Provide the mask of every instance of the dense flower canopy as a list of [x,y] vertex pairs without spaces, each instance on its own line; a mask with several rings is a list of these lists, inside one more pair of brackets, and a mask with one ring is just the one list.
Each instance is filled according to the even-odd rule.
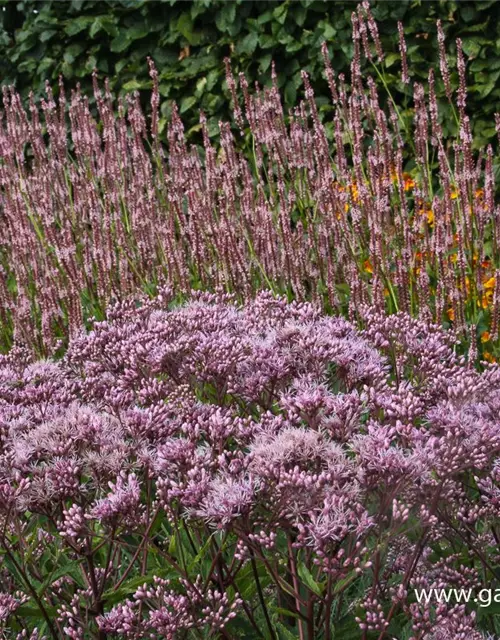
[[[497,478],[500,466],[500,369],[488,364],[482,374],[455,353],[456,338],[438,327],[401,313],[389,317],[365,309],[366,330],[361,333],[342,318],[325,316],[311,303],[291,303],[264,292],[241,307],[228,294],[197,294],[184,306],[171,305],[172,292],[166,288],[157,299],[118,304],[91,331],[74,337],[63,361],[35,361],[19,347],[0,360],[0,516],[9,548],[19,545],[16,534],[38,525],[37,553],[42,559],[57,539],[69,555],[82,559],[87,586],[76,576],[68,576],[47,594],[45,607],[58,610],[52,626],[78,639],[95,626],[112,636],[177,638],[180,631],[197,628],[221,633],[242,611],[243,596],[236,585],[247,565],[263,567],[275,582],[267,598],[277,598],[284,584],[300,599],[299,579],[311,588],[318,604],[331,608],[334,584],[342,591],[358,584],[356,610],[361,629],[385,631],[397,615],[413,627],[415,639],[432,630],[437,639],[454,626],[465,629],[463,638],[475,638],[475,619],[464,609],[440,606],[437,619],[426,606],[411,601],[410,589],[419,586],[478,585],[481,581],[481,560],[488,562],[498,516]],[[175,532],[191,530],[198,553],[216,535],[219,545],[212,562],[224,562],[216,584],[182,565]],[[3,582],[19,596],[4,596],[3,615],[5,622],[29,595],[6,564],[2,566]],[[142,572],[134,557],[127,568],[111,560],[123,544],[137,538],[144,553]],[[464,574],[459,554],[451,552],[450,535],[458,545],[466,535],[473,540],[478,559]],[[284,553],[293,568],[288,580],[275,574],[273,566]],[[162,573],[154,563],[155,549],[160,549],[167,565],[177,567],[177,575]],[[105,596],[113,586],[125,584],[136,579],[118,602]],[[443,551],[441,572],[429,560],[435,549]],[[110,551],[103,557],[93,550],[102,546]]]

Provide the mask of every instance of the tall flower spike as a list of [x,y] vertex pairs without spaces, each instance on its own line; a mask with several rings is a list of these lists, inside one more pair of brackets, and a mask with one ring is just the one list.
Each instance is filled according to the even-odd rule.
[[446,39],[442,25],[441,20],[437,20],[437,28],[439,52],[439,62],[442,80],[443,80],[446,96],[450,102],[452,99],[452,91],[450,79],[450,74],[447,60],[445,43]]
[[398,21],[399,47],[400,54],[401,58],[401,79],[404,84],[409,84],[410,81],[408,69],[407,54],[407,47],[404,35],[404,31],[402,23]]

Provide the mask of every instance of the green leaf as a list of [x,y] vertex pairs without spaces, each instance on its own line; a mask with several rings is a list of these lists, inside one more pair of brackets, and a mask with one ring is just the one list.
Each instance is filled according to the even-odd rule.
[[217,27],[220,31],[224,32],[228,31],[233,24],[235,20],[236,12],[236,3],[231,1],[232,2],[226,2],[222,8],[216,16],[215,21]]
[[485,98],[496,86],[496,82],[494,79],[493,81],[480,85],[476,85],[476,88],[479,94],[482,98]]
[[211,544],[212,538],[216,535],[216,531],[210,535],[204,545],[200,549],[197,554],[193,559],[188,568],[189,572],[193,570],[202,560],[205,555]]
[[[246,600],[252,599],[256,592],[256,583],[253,570],[249,563],[238,572],[236,579],[236,583],[241,596]],[[269,583],[269,579],[266,570],[264,566],[258,565],[257,571],[261,585]]]
[[319,22],[318,25],[323,31],[323,36],[326,40],[330,40],[336,36],[337,32],[335,28],[333,26],[329,21],[324,20]]
[[274,620],[274,625],[279,634],[280,638],[280,640],[297,640],[297,636],[295,635],[284,626],[281,622],[276,620],[275,622]]
[[139,82],[138,80],[134,79],[129,81],[123,85],[123,90],[128,91],[133,91],[147,88],[148,87],[150,83],[146,82],[147,81]]
[[[16,609],[16,615],[20,617],[35,618],[42,618],[42,614],[40,609],[36,606],[27,604],[23,604]],[[45,605],[45,610],[50,617],[54,619],[57,617],[57,607],[52,607]]]
[[303,562],[299,562],[297,570],[300,577],[306,586],[314,593],[319,596],[322,596],[323,588],[321,584],[315,581],[312,575],[309,570]]
[[260,48],[265,49],[272,48],[275,46],[276,42],[273,36],[266,34],[262,34],[259,38],[259,42]]
[[284,95],[285,99],[285,103],[290,106],[295,105],[297,96],[296,88],[293,82],[288,82],[285,87]]
[[276,7],[273,11],[273,16],[279,24],[283,25],[286,19],[288,11],[288,7],[287,3],[282,3]]
[[293,40],[287,44],[286,47],[286,51],[289,53],[293,53],[298,51],[303,48],[303,44],[297,40]]
[[42,32],[39,37],[41,42],[45,42],[51,39],[58,32],[55,30],[48,30]]
[[131,43],[130,39],[128,37],[127,32],[121,31],[118,36],[113,39],[110,44],[110,50],[115,53],[120,53],[124,51],[128,48]]
[[256,20],[258,24],[265,24],[271,21],[273,16],[272,17],[272,13],[270,10],[266,10],[258,16]]
[[120,4],[127,8],[128,9],[138,9],[143,6],[146,2],[148,0],[120,0]]
[[93,22],[90,28],[89,33],[90,37],[92,38],[100,32],[103,27],[102,21],[100,17],[97,17]]
[[141,39],[149,35],[150,30],[146,24],[141,25],[135,25],[127,30],[127,36],[130,41]]
[[70,21],[65,28],[66,34],[70,36],[74,36],[87,28],[94,21],[94,17],[85,16],[81,16],[77,18]]
[[42,585],[37,590],[37,596],[43,596],[50,585],[63,576],[71,576],[79,586],[83,586],[82,581],[82,575],[78,563],[69,561],[58,568],[46,578]]
[[296,612],[293,612],[289,610],[278,607],[272,610],[278,614],[293,618],[300,619],[300,615]]
[[146,575],[136,576],[127,580],[117,589],[110,589],[103,594],[103,598],[109,606],[110,605],[114,604],[127,597],[126,596],[135,592],[140,587],[145,584],[148,585],[153,583],[155,577],[174,579],[176,573],[171,569],[163,569],[157,568],[154,572],[150,572]]
[[207,83],[207,79],[205,75],[204,77],[200,78],[196,83],[196,87],[195,94],[198,98],[202,95],[205,90]]
[[360,636],[360,628],[352,616],[346,616],[339,624],[334,625],[333,640],[359,640]]
[[477,15],[475,8],[468,3],[460,4],[460,14],[463,19],[466,23],[474,21]]
[[265,54],[258,59],[259,63],[259,71],[260,73],[264,73],[269,69],[272,59],[272,55],[270,54]]
[[83,2],[86,0],[71,0],[71,9],[75,9],[73,10],[80,12],[83,4]]
[[201,36],[193,31],[193,22],[191,16],[188,12],[183,12],[179,17],[177,24],[177,28],[179,32],[183,35],[190,45],[195,45],[200,43]]
[[466,54],[469,58],[473,58],[477,57],[481,50],[481,47],[475,39],[471,38],[462,38],[463,49]]
[[358,576],[355,571],[352,571],[351,573],[341,580],[337,581],[335,585],[333,591],[334,594],[338,593],[344,589],[347,585],[355,581],[358,577]]
[[295,4],[293,8],[293,16],[294,20],[298,26],[302,27],[304,24],[307,15],[307,11],[306,7],[301,6],[297,4]]
[[391,67],[394,63],[400,59],[400,54],[396,53],[390,53],[385,56],[385,64],[386,68],[387,68]]
[[255,50],[259,40],[258,37],[258,33],[252,32],[246,36],[237,44],[236,49],[236,53],[242,55],[240,54],[252,55]]

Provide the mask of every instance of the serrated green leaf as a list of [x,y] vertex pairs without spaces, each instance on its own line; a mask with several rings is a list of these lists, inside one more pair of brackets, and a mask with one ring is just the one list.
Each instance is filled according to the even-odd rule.
[[297,568],[298,573],[304,584],[314,593],[319,596],[323,596],[322,595],[324,588],[321,584],[315,581],[312,575],[309,570],[303,562],[299,562]]
[[77,563],[73,562],[68,562],[58,567],[56,564],[55,570],[51,573],[37,590],[37,595],[40,596],[44,595],[48,587],[61,577],[68,576],[73,578],[78,585],[83,586],[81,572]]
[[295,635],[284,626],[281,622],[275,620],[274,624],[281,640],[297,640],[297,636]]

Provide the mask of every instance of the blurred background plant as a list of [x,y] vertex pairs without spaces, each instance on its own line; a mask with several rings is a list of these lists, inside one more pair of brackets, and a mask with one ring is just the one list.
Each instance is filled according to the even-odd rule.
[[[149,58],[149,74],[153,89],[146,114],[137,91],[115,101],[108,81],[101,88],[94,73],[92,93],[98,115],[92,116],[88,96],[77,90],[67,99],[61,81],[57,100],[48,84],[39,109],[32,95],[26,110],[17,91],[4,89],[4,112],[0,127],[0,181],[3,234],[0,246],[0,290],[3,349],[15,339],[41,353],[51,352],[61,338],[74,334],[90,316],[102,317],[108,304],[142,291],[153,293],[164,282],[184,296],[192,289],[235,291],[244,298],[264,288],[301,300],[312,299],[327,310],[359,321],[364,304],[391,313],[400,310],[455,327],[469,352],[493,361],[498,355],[500,317],[500,209],[495,203],[498,161],[492,146],[476,152],[466,85],[468,59],[458,38],[456,64],[445,55],[446,37],[439,22],[436,37],[440,50],[437,74],[431,65],[426,83],[412,81],[402,23],[398,24],[401,61],[396,68],[409,96],[406,109],[397,104],[389,86],[377,24],[367,2],[351,15],[353,56],[347,79],[333,69],[327,42],[320,51],[330,98],[328,119],[322,119],[308,73],[301,72],[304,98],[286,115],[275,67],[271,64],[271,88],[251,87],[244,73],[236,77],[228,58],[224,62],[233,125],[220,121],[218,140],[213,140],[204,114],[200,113],[201,145],[190,144],[179,111],[174,107],[162,142],[160,133],[161,105],[159,72]],[[443,109],[436,99],[443,91],[449,104]],[[383,84],[378,92],[375,77]]]
[[[146,104],[151,86],[144,60],[151,55],[159,70],[159,90],[163,100],[160,129],[164,127],[174,99],[178,103],[189,140],[199,131],[199,108],[207,114],[209,134],[217,134],[217,121],[228,119],[230,111],[224,80],[223,58],[230,55],[235,72],[244,72],[251,86],[254,81],[269,82],[271,59],[275,61],[286,112],[296,104],[303,68],[309,73],[320,110],[329,110],[328,88],[323,78],[320,47],[327,40],[337,73],[347,72],[353,52],[351,33],[351,14],[357,2],[308,0],[278,2],[199,0],[193,2],[128,0],[112,1],[78,0],[63,2],[28,0],[18,2],[0,0],[0,78],[2,84],[15,84],[24,100],[32,89],[38,97],[43,94],[46,79],[55,84],[62,73],[70,86],[80,82],[84,91],[90,90],[90,75],[96,67],[101,75],[109,76],[111,89],[123,93],[139,89]],[[398,75],[398,45],[397,20],[403,21],[408,42],[408,59],[413,79],[420,81],[426,78],[429,66],[438,64],[438,50],[435,34],[436,19],[442,21],[451,62],[456,54],[455,37],[460,36],[469,61],[470,85],[470,110],[474,114],[473,131],[477,147],[493,141],[495,134],[492,118],[495,106],[500,97],[500,33],[499,6],[494,0],[417,2],[392,1],[371,3],[387,56],[384,62],[385,80],[398,104],[405,106],[408,94]],[[451,120],[443,122],[444,135],[450,134],[446,127]],[[445,100],[444,91],[438,90],[438,100]]]

